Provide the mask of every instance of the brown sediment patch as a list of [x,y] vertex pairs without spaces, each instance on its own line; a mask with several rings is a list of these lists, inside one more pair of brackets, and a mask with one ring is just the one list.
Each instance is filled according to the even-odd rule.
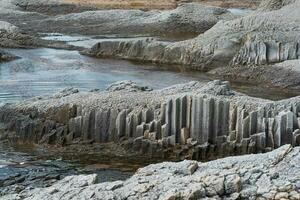
[[261,1],[262,0],[195,0],[193,1],[198,2],[207,5],[222,7],[227,8],[233,8],[231,7],[240,8],[250,8],[254,9],[257,8]]
[[158,9],[172,9],[177,7],[179,3],[196,2],[206,5],[216,6],[228,8],[232,7],[243,8],[256,8],[262,0],[246,0],[242,1],[236,0],[149,0],[95,0],[60,0],[65,3],[70,3],[85,6],[94,6],[101,9],[143,9],[147,10]]
[[78,4],[84,6],[94,6],[101,9],[144,9],[148,10],[155,9],[171,9],[176,7],[177,3],[173,0],[161,0],[163,1],[151,0],[123,0],[121,1],[119,0],[72,0],[61,0],[65,3],[67,3]]

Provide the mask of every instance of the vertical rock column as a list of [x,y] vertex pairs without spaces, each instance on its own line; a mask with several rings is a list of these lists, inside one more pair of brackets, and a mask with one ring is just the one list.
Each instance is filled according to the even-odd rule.
[[181,124],[180,123],[182,118],[181,113],[181,99],[179,98],[177,98],[172,100],[172,105],[173,105],[171,113],[171,135],[174,135],[175,137],[175,143],[179,143],[180,137],[181,128]]
[[142,110],[141,112],[133,114],[133,128],[132,132],[133,138],[135,138],[139,137],[143,135],[144,131],[144,128],[141,129],[143,129],[141,132],[140,129],[142,128],[137,127],[141,124],[142,120]]
[[247,119],[245,120],[246,115],[247,115],[245,110],[242,106],[238,106],[237,109],[236,126],[236,141],[237,143],[241,143],[242,139],[244,138],[245,132],[245,127],[248,122],[247,123]]
[[79,117],[71,118],[69,121],[69,125],[68,123],[69,128],[69,132],[72,133],[73,133],[73,137],[75,138],[79,138],[81,137],[82,125],[82,118],[81,116],[77,116]]
[[288,144],[292,144],[293,133],[294,129],[295,114],[293,112],[289,111],[281,111],[275,118],[275,126],[276,126],[275,130],[274,139],[275,147],[280,147],[281,145]]
[[108,133],[109,137],[109,141],[116,141],[117,139],[117,135],[116,122],[118,115],[118,111],[114,109],[110,109],[109,127],[109,131]]
[[229,130],[230,125],[232,129],[233,124],[232,126],[231,124],[232,122],[230,116],[230,103],[226,101],[210,99],[208,104],[206,106],[205,104],[205,109],[209,110],[210,112],[209,116],[207,116],[209,119],[209,127],[213,127],[208,129],[209,131],[209,137],[210,135],[209,142],[212,144],[216,144],[218,136],[219,137],[228,136],[230,131]]
[[216,108],[214,103],[215,103],[214,99],[208,98],[204,98],[203,101],[203,111],[202,115],[201,132],[200,137],[198,142],[201,144],[205,143],[209,141],[209,138],[212,139],[211,144],[214,144],[216,140],[216,135],[215,137],[213,132],[214,128],[214,125],[217,130],[220,128],[216,128],[217,127],[221,127],[218,125],[222,123],[218,122],[214,122],[214,123],[213,125],[214,116],[214,108]]
[[110,110],[99,110],[95,112],[95,141],[98,142],[108,142],[109,138],[109,134],[110,116]]
[[190,134],[191,132],[191,137],[196,140],[199,141],[201,140],[202,119],[203,113],[203,98],[200,96],[193,96],[192,99],[191,117],[191,127]]
[[117,139],[119,139],[124,136],[125,136],[126,130],[126,112],[127,112],[126,110],[122,110],[122,111],[118,113],[118,115],[116,119],[116,127],[117,135]]

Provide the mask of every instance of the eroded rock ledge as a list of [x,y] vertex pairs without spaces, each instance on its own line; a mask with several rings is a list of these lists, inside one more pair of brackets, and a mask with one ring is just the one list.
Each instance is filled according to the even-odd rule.
[[[155,10],[146,12],[141,10],[96,10],[92,8],[88,11],[76,13],[76,11],[81,9],[83,11],[88,8],[83,7],[72,4],[67,4],[54,0],[45,1],[19,0],[8,1],[2,0],[0,2],[3,6],[0,10],[0,18],[17,26],[24,31],[31,33],[36,33],[55,32],[73,34],[93,35],[114,34],[126,36],[139,35],[152,35],[150,36],[185,34],[195,34],[204,32],[221,20],[229,20],[236,17],[226,9],[222,8],[202,5],[195,3],[183,4],[172,10],[163,11]],[[71,13],[73,9],[75,13],[56,15],[65,11]],[[44,15],[43,13],[51,12],[54,16]],[[32,10],[36,12],[27,12]]]
[[100,92],[79,92],[75,89],[65,90],[51,97],[40,97],[16,104],[0,107],[0,121],[6,123],[8,133],[5,137],[17,142],[32,143],[44,143],[52,145],[66,145],[80,142],[99,143],[115,142],[117,143],[126,141],[127,147],[139,152],[152,155],[156,154],[163,155],[165,151],[172,150],[179,158],[189,157],[195,159],[209,159],[231,155],[264,152],[272,150],[286,144],[300,145],[299,117],[300,101],[299,97],[275,102],[246,96],[232,91],[227,82],[214,81],[206,84],[195,82],[174,86],[160,90],[150,91],[131,82],[121,82],[119,87],[114,84],[111,90]]
[[201,163],[187,160],[177,163],[166,162],[158,164],[150,165],[137,171],[135,175],[125,181],[110,182],[97,184],[97,175],[89,175],[71,176],[64,179],[47,188],[26,189],[19,194],[4,196],[3,199],[29,199],[33,200],[44,199],[59,199],[63,200],[78,199],[96,199],[113,200],[129,199],[133,200],[138,199],[164,200],[179,199],[187,199],[191,200],[202,199],[264,199],[262,200],[285,199],[296,200],[300,199],[300,175],[299,177],[300,147],[292,148],[288,144],[278,149],[268,153],[255,155],[249,155],[234,157],[230,157],[205,163]]
[[[265,0],[257,11],[251,14],[240,18],[227,21],[220,21],[210,29],[193,39],[179,42],[166,42],[157,40],[152,38],[126,41],[125,40],[115,41],[105,41],[97,44],[89,51],[82,52],[85,54],[100,57],[108,57],[168,64],[181,65],[185,67],[199,70],[208,71],[218,68],[218,75],[225,75],[234,78],[238,73],[241,77],[248,78],[242,74],[248,70],[250,66],[267,66],[275,70],[274,64],[283,62],[289,60],[299,60],[300,56],[299,45],[300,27],[299,23],[300,17],[299,11],[300,1],[298,0],[289,1],[271,0]],[[278,83],[277,86],[288,87],[291,85],[295,88],[293,81],[288,78]],[[272,80],[267,80],[268,73],[258,68],[258,70],[266,83],[273,84]],[[281,72],[288,73],[290,69],[281,68]],[[299,72],[295,70],[292,72],[299,77]],[[257,81],[251,73],[248,73],[251,78]],[[276,78],[280,78],[280,74],[275,73]],[[299,90],[299,85],[295,87]]]
[[[300,29],[298,21],[300,17],[298,10],[300,1],[296,0],[287,2],[277,9],[270,7],[271,11],[267,12],[263,9],[249,15],[237,19],[226,21],[221,21],[203,34],[194,39],[178,42],[167,43],[155,40],[115,41],[101,42],[93,47],[90,53],[97,56],[110,56],[131,59],[177,64],[190,65],[199,68],[209,69],[213,67],[218,67],[221,62],[226,65],[230,64],[239,65],[255,64],[257,65],[270,64],[299,58],[299,51],[298,49]],[[276,2],[281,5],[279,0],[277,1],[268,0],[265,2]]]

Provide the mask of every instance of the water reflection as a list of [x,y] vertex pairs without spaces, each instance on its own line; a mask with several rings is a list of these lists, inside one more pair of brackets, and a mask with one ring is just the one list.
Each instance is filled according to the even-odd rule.
[[[73,87],[81,89],[79,90],[103,89],[113,82],[123,80],[132,80],[142,84],[148,85],[154,88],[160,88],[179,83],[183,83],[189,81],[189,76],[176,72],[160,70],[150,65],[133,64],[129,62],[123,61],[104,60],[92,58],[80,55],[77,51],[73,51],[49,49],[45,49],[20,50],[8,50],[21,57],[21,59],[6,63],[0,64],[0,97],[1,101],[12,101],[35,96],[49,94],[59,91],[67,87]],[[203,80],[209,80],[204,75]]]
[[[48,95],[59,91],[67,87],[73,87],[85,91],[98,88],[102,90],[115,81],[126,80],[131,80],[144,85],[147,85],[153,88],[163,88],[175,84],[184,83],[195,80],[205,82],[212,79],[204,73],[196,72],[184,71],[172,68],[172,70],[166,67],[142,64],[144,63],[133,63],[126,61],[102,59],[91,58],[86,56],[81,55],[76,51],[61,50],[42,48],[40,49],[32,49],[28,50],[22,49],[9,49],[8,51],[22,58],[20,59],[6,63],[0,63],[0,103],[13,102],[26,98],[42,95]],[[279,90],[261,87],[260,85],[256,85],[244,83],[236,83],[232,82],[233,88],[239,91],[258,97],[273,99],[280,99],[297,95],[294,93],[284,93]]]

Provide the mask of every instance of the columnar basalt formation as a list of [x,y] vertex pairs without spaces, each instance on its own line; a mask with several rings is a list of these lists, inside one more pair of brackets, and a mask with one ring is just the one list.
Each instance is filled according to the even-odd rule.
[[[67,94],[58,94],[53,98],[18,104],[13,106],[9,105],[1,108],[0,117],[1,121],[8,124],[7,130],[16,133],[7,136],[21,142],[45,142],[51,144],[70,144],[80,141],[86,141],[102,143],[128,141],[129,146],[144,153],[151,153],[166,148],[180,146],[189,150],[195,159],[205,159],[217,156],[265,152],[286,144],[300,145],[299,117],[300,103],[298,97],[284,101],[275,102],[252,98],[238,94],[230,90],[227,82],[216,81],[203,85],[196,83],[191,83],[157,91],[140,91],[128,89],[117,91],[110,91],[99,93],[91,93],[92,97],[82,95],[76,90],[66,90]],[[113,99],[114,104],[106,104]]]

